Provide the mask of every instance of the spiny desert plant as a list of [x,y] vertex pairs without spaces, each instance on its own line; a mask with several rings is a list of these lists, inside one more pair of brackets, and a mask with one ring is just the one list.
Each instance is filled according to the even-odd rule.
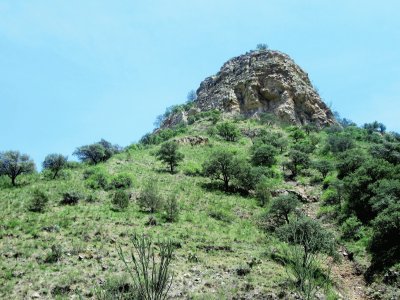
[[120,259],[122,260],[129,274],[136,293],[136,297],[131,299],[157,300],[166,299],[169,290],[172,284],[173,278],[170,271],[170,264],[172,259],[173,249],[172,241],[166,241],[158,243],[159,252],[156,256],[152,239],[150,237],[144,236],[134,235],[132,239],[133,249],[130,253],[130,260],[132,261],[131,265],[120,247],[118,251]]

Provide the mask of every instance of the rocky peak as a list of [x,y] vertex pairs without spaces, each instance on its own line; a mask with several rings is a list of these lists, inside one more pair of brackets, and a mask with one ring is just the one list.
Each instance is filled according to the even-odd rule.
[[250,52],[227,61],[216,75],[206,78],[200,85],[197,91],[197,99],[193,108],[188,112],[181,112],[179,116],[172,116],[174,120],[166,120],[166,124],[174,123],[179,120],[184,122],[188,114],[215,109],[219,109],[226,117],[240,114],[250,117],[256,117],[262,113],[272,113],[282,120],[299,125],[314,123],[320,126],[330,125],[336,122],[331,111],[321,99],[305,72],[287,55],[277,51],[264,50]]

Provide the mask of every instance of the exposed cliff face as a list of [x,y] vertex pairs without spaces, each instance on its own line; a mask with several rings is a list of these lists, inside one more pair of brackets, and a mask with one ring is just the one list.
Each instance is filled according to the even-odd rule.
[[204,80],[197,91],[197,98],[194,109],[190,112],[181,112],[179,116],[170,116],[174,119],[166,120],[165,125],[185,120],[188,114],[214,109],[220,110],[227,116],[241,114],[250,117],[256,117],[261,113],[266,112],[273,113],[281,119],[290,123],[300,125],[312,123],[322,126],[334,124],[335,120],[331,111],[321,99],[317,92],[313,87],[306,73],[288,56],[280,52],[263,50],[251,52],[234,58],[225,63],[217,74]]

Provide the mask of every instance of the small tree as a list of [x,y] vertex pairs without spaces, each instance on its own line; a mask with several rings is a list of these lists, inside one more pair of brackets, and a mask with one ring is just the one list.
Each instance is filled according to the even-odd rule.
[[277,152],[276,148],[270,145],[264,144],[259,147],[255,148],[252,155],[252,161],[254,165],[268,166],[269,167],[275,164],[276,162],[276,158]]
[[236,142],[240,135],[240,133],[237,127],[232,123],[228,122],[224,122],[222,123],[217,125],[217,132],[221,137],[227,141],[232,142]]
[[11,180],[12,185],[15,186],[16,184],[16,179],[19,175],[33,173],[35,170],[35,165],[28,155],[19,153],[18,151],[8,151],[0,153],[0,175],[4,175],[8,176]]
[[187,97],[187,103],[190,103],[196,100],[197,99],[197,95],[195,91],[193,90],[192,90],[188,92]]
[[161,146],[159,150],[156,154],[159,160],[163,161],[164,162],[169,165],[170,173],[172,174],[177,166],[178,166],[179,162],[183,160],[184,156],[183,154],[178,151],[179,145],[178,147],[178,143],[174,141],[170,141],[163,144]]
[[259,43],[258,45],[257,43],[256,49],[260,51],[264,51],[268,49],[268,45],[265,43]]
[[323,178],[324,180],[330,171],[331,172],[333,169],[333,165],[330,161],[326,160],[320,160],[315,162],[314,163],[314,168],[320,172]]
[[53,172],[53,179],[55,179],[60,171],[66,166],[67,162],[67,157],[60,154],[50,154],[46,156],[44,161],[42,165],[44,169],[47,169]]
[[290,129],[290,136],[295,142],[296,144],[300,139],[304,139],[306,136],[304,132],[304,131],[297,127],[294,127]]
[[289,216],[300,204],[296,196],[292,195],[293,194],[290,194],[286,195],[282,195],[275,198],[274,199],[272,203],[268,214],[276,218],[280,224],[281,223],[284,222],[289,223]]
[[209,177],[212,179],[219,180],[223,182],[225,191],[229,191],[229,183],[234,177],[237,173],[237,165],[235,164],[234,155],[233,153],[225,149],[221,149],[216,151],[210,155],[210,159],[203,163],[203,171],[204,175]]
[[308,167],[308,166],[310,162],[309,156],[305,153],[297,150],[291,150],[289,153],[289,162],[287,163],[287,167],[289,168],[292,173],[293,177],[297,176],[299,169]]
[[113,145],[109,142],[101,138],[101,141],[97,143],[92,144],[79,147],[74,151],[73,155],[77,156],[81,161],[90,163],[91,164],[97,164],[101,162],[107,161],[113,155],[120,152],[122,148],[117,145]]

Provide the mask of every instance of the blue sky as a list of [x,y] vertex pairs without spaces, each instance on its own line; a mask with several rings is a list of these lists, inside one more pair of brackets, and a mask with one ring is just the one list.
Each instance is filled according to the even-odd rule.
[[383,122],[391,130],[400,131],[400,75],[400,34],[399,1],[261,0],[236,1],[232,0],[151,0],[147,1],[125,0],[106,1],[98,0],[31,0],[24,1],[0,0],[0,129],[0,151],[15,149],[31,155],[39,165],[46,154],[55,152],[70,156],[77,146],[94,142],[102,138],[124,146],[136,141],[145,133],[152,130],[155,117],[163,112],[167,106],[184,102],[188,91],[196,89],[204,78],[217,72],[224,61],[254,48],[259,43],[267,43],[269,47],[287,53],[308,73],[324,100],[343,115],[360,124],[376,120]]

